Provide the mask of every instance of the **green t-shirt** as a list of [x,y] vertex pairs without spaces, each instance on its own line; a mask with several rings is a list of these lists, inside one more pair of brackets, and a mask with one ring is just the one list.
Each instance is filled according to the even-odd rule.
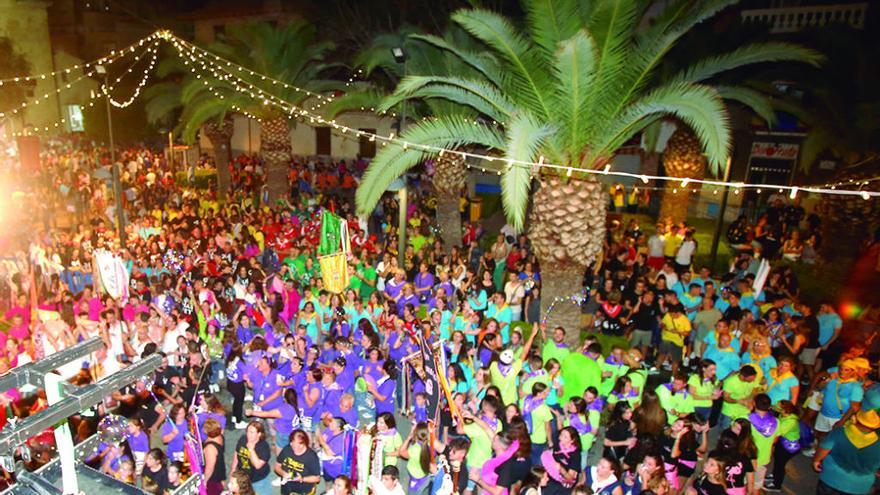
[[418,253],[427,242],[428,238],[421,235],[417,235],[410,238],[410,244],[412,245],[415,252]]
[[752,437],[757,448],[757,465],[762,466],[769,464],[771,459],[774,442],[780,433],[779,424],[776,429],[769,437],[762,434],[754,427],[751,430]]
[[[718,382],[713,383],[709,381],[702,381],[697,373],[690,376],[688,383],[688,388],[693,387],[695,394],[701,396],[701,397],[710,396],[718,389]],[[693,402],[694,407],[712,407],[712,399],[698,399],[694,397]]]
[[631,370],[627,375],[631,382],[632,387],[638,391],[639,402],[641,402],[645,390],[645,386],[647,379],[648,374],[646,369],[638,368],[640,369]]
[[[739,374],[733,374],[724,380],[723,387],[723,391],[728,393],[732,399],[740,400],[750,397],[755,389],[761,385],[756,379],[749,383],[741,380]],[[725,402],[723,402],[721,413],[733,420],[746,417],[750,412],[748,408],[743,405],[736,403]]]
[[545,363],[550,359],[554,358],[561,364],[571,351],[566,344],[559,348],[554,341],[551,339],[544,344],[542,351],[542,356]]
[[[684,390],[673,394],[668,384],[662,384],[655,389],[658,396],[661,406],[667,411],[668,423],[673,424],[679,417],[678,415],[691,413],[694,412],[694,406],[692,396]],[[673,409],[676,414],[671,413]]]
[[532,426],[532,431],[530,435],[531,441],[534,444],[545,444],[548,442],[547,431],[545,426],[548,422],[553,421],[554,417],[550,408],[545,404],[541,404],[531,412]]
[[357,268],[362,270],[364,281],[370,281],[373,285],[363,282],[361,282],[359,295],[364,301],[368,300],[372,293],[376,291],[377,274],[374,267],[370,266],[363,268],[360,266]]
[[522,368],[522,360],[515,358],[510,370],[506,375],[503,375],[499,369],[497,360],[490,365],[490,374],[491,384],[499,388],[501,395],[502,401],[505,405],[518,403],[517,384],[518,375]]
[[407,461],[406,466],[408,472],[411,478],[419,479],[424,478],[427,474],[422,470],[420,460],[422,446],[412,442],[407,450],[409,457]]
[[383,447],[382,451],[384,456],[384,466],[388,466],[390,465],[397,466],[398,460],[397,451],[403,442],[400,434],[396,432],[394,435],[386,436],[382,436],[383,441]]
[[[481,466],[491,458],[493,454],[492,445],[492,440],[484,429],[478,423],[465,423],[463,432],[472,442],[467,454],[467,462],[469,466]],[[500,430],[501,423],[499,420],[496,426],[496,432]]]

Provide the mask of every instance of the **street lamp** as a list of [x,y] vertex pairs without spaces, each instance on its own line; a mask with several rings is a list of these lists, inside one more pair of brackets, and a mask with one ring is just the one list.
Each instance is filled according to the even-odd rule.
[[99,64],[95,66],[96,74],[104,76],[104,83],[102,89],[105,94],[110,151],[111,155],[111,169],[113,184],[117,222],[117,228],[120,244],[120,248],[125,248],[124,223],[124,216],[122,195],[121,174],[120,166],[116,163],[115,146],[113,132],[111,106],[109,90],[109,80],[108,73],[105,67]]

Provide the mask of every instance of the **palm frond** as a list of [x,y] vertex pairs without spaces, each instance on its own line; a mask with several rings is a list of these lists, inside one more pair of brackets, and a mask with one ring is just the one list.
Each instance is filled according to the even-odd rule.
[[481,40],[494,49],[509,62],[508,67],[509,71],[504,74],[510,86],[509,97],[543,118],[548,118],[551,113],[549,105],[549,94],[545,94],[550,86],[551,77],[546,59],[542,59],[542,55],[529,42],[507,19],[495,13],[480,9],[460,10],[453,14],[452,19],[475,37]]
[[436,87],[450,89],[458,88],[462,92],[470,95],[467,100],[462,100],[462,104],[475,109],[498,121],[502,121],[509,117],[516,108],[513,102],[508,101],[506,95],[493,87],[481,81],[467,80],[456,77],[428,76],[408,76],[402,80],[393,94],[386,98],[378,108],[379,111],[386,111],[404,99],[414,96],[416,92],[428,88]]
[[371,110],[378,108],[386,94],[374,88],[366,88],[359,90],[349,92],[334,99],[324,107],[323,113],[329,118],[333,118],[342,113],[354,111],[360,111],[364,109]]
[[202,94],[189,102],[185,109],[181,118],[180,134],[182,141],[188,144],[192,144],[196,141],[200,128],[207,122],[212,119],[221,120],[227,111],[226,105],[209,94]]
[[643,128],[665,116],[676,116],[690,126],[704,147],[712,171],[717,172],[727,160],[731,144],[729,121],[725,106],[718,92],[709,86],[689,84],[676,84],[663,86],[649,93],[627,108],[604,129],[602,142],[594,144],[589,156],[589,161],[608,157],[627,140]]
[[543,123],[528,113],[519,113],[512,118],[508,126],[506,135],[507,147],[504,158],[511,161],[502,173],[501,181],[502,193],[502,203],[506,216],[516,230],[521,231],[524,226],[531,182],[531,171],[527,165],[515,163],[517,161],[532,162],[536,161],[538,151],[546,139],[551,135],[554,130],[549,124]]
[[725,72],[745,66],[759,63],[784,61],[806,63],[817,67],[824,60],[824,56],[814,50],[796,44],[783,42],[765,42],[763,43],[754,43],[738,48],[731,52],[706,58],[691,65],[686,69],[673,77],[669,82],[701,82]]
[[715,85],[714,87],[718,92],[722,98],[739,102],[747,107],[764,120],[770,125],[776,123],[776,115],[770,99],[767,95],[753,89],[741,86],[737,86]]
[[155,84],[144,91],[145,102],[145,111],[147,120],[153,124],[166,121],[171,118],[174,113],[182,107],[180,96],[179,88],[177,84],[171,82]]
[[635,0],[597,0],[597,4],[588,25],[588,29],[596,44],[598,52],[594,87],[590,92],[584,108],[591,119],[591,126],[600,123],[614,114],[614,109],[619,107],[620,95],[623,91],[620,77],[628,67],[632,41],[632,34],[635,28],[637,10]]
[[559,85],[554,104],[563,140],[570,154],[573,149],[579,148],[584,136],[583,130],[586,126],[586,121],[589,117],[586,106],[593,82],[597,57],[595,45],[587,30],[580,30],[570,38],[561,43],[555,55],[554,72]]
[[358,214],[368,214],[375,206],[389,185],[408,170],[435,153],[419,149],[417,145],[424,145],[438,147],[445,149],[453,149],[466,145],[476,145],[490,149],[505,149],[505,141],[498,130],[479,124],[460,116],[444,116],[433,120],[420,122],[407,128],[401,136],[402,140],[414,144],[404,149],[401,145],[390,144],[382,148],[370,163],[356,192],[356,203]]
[[489,81],[494,83],[500,79],[499,69],[496,63],[488,57],[483,54],[460,48],[437,36],[425,34],[410,35],[410,39],[420,41],[444,51],[449,52],[462,62],[481,74]]
[[581,26],[579,15],[579,6],[577,0],[529,0],[524,2],[530,34],[535,43],[551,55],[556,53],[559,44],[573,36]]

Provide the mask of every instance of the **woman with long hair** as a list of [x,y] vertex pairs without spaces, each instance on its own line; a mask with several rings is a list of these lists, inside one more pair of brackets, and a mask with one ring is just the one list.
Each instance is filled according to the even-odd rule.
[[589,487],[594,495],[622,495],[623,491],[619,478],[620,472],[620,467],[618,461],[610,457],[603,456],[596,465],[586,471],[585,484]]
[[618,402],[614,407],[607,425],[604,440],[604,456],[621,462],[626,456],[628,451],[635,446],[637,441],[635,424],[632,420],[633,416],[633,410],[628,402]]
[[725,478],[723,457],[721,453],[713,453],[708,456],[703,465],[703,472],[693,484],[687,490],[687,495],[726,495],[727,489]]
[[255,491],[261,494],[270,492],[272,488],[269,477],[270,471],[269,461],[271,456],[271,449],[266,439],[265,428],[261,422],[256,420],[249,423],[243,436],[238,441],[230,469],[234,472],[240,469],[247,475]]
[[227,486],[230,495],[256,495],[256,493],[249,477],[244,471],[233,471],[230,475]]
[[550,479],[546,469],[540,465],[535,465],[530,468],[529,472],[524,479],[519,492],[522,495],[542,495],[544,487],[546,487]]
[[633,420],[636,425],[636,429],[640,434],[645,433],[657,436],[667,427],[667,414],[661,405],[659,398],[655,391],[650,389],[646,389],[640,406],[634,413]]
[[755,451],[753,457],[741,453],[739,436],[731,428],[722,432],[717,444],[716,451],[723,453],[723,470],[728,495],[745,495],[753,492],[754,478],[754,465],[753,460],[758,455]]
[[711,415],[714,401],[721,397],[721,384],[716,374],[717,366],[713,360],[709,359],[702,359],[699,364],[697,373],[690,376],[688,380],[688,391],[691,395],[696,413],[708,421]]
[[283,395],[284,401],[280,403],[276,409],[264,410],[246,410],[246,416],[267,419],[272,419],[272,425],[275,431],[276,445],[276,452],[288,444],[290,434],[295,430],[300,428],[301,422],[301,417],[297,394],[293,387],[285,390]]
[[422,493],[429,485],[431,470],[431,466],[434,461],[432,455],[431,435],[427,423],[421,422],[416,424],[397,452],[400,458],[407,460],[406,467],[409,477],[408,493]]
[[[225,359],[226,369],[226,383],[227,389],[233,397],[232,412],[232,423],[236,429],[242,429],[246,428],[247,424],[244,419],[244,414],[243,409],[246,392],[245,378],[246,368],[243,357],[243,346],[240,341],[234,340],[231,345]],[[234,335],[234,332],[227,332],[226,335]]]

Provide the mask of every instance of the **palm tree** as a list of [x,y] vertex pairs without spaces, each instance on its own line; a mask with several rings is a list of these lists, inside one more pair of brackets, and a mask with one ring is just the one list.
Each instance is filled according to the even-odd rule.
[[[537,179],[529,221],[533,248],[541,264],[543,287],[542,308],[580,292],[583,272],[600,257],[605,231],[606,192],[595,178],[624,142],[653,122],[672,115],[693,129],[706,152],[709,168],[716,170],[726,162],[731,143],[727,112],[718,89],[698,82],[745,64],[771,60],[809,58],[816,55],[798,46],[778,43],[753,44],[719,56],[700,60],[662,80],[654,73],[666,54],[686,32],[735,1],[676,1],[649,23],[637,0],[600,0],[592,2],[573,0],[525,0],[526,26],[522,29],[501,15],[482,9],[466,9],[455,12],[451,19],[484,44],[484,54],[463,53],[447,47],[475,70],[480,77],[410,76],[403,79],[386,107],[399,99],[444,94],[446,98],[480,113],[490,125],[452,114],[414,125],[401,135],[407,142],[451,150],[467,145],[489,148],[498,158],[486,165],[501,171],[502,201],[507,218],[517,230],[525,227],[532,180]],[[417,146],[387,146],[381,150],[368,168],[355,196],[361,214],[371,211],[390,182],[430,154]],[[578,329],[580,311],[572,304],[560,304],[553,315],[556,323]],[[543,158],[545,164],[556,164],[558,168],[528,166]],[[579,332],[569,332],[571,342],[579,341]]]
[[[302,20],[297,20],[276,28],[268,23],[248,23],[230,26],[220,39],[208,47],[209,51],[237,65],[254,71],[257,75],[231,70],[235,77],[293,105],[300,105],[310,97],[309,93],[316,94],[339,88],[342,84],[321,76],[334,66],[325,62],[324,57],[334,44],[317,40],[317,27]],[[261,153],[267,166],[266,184],[270,202],[283,198],[289,193],[288,168],[291,156],[290,133],[290,114],[275,105],[271,105],[236,88],[241,83],[233,83],[230,79],[216,80],[208,87],[203,80],[193,76],[184,78],[179,91],[179,101],[184,105],[179,129],[184,141],[194,140],[198,130],[207,124],[206,133],[223,142],[229,129],[227,117],[236,111],[255,117],[261,124]]]
[[[430,75],[447,77],[456,76],[478,76],[471,67],[444,46],[475,52],[478,48],[475,40],[459,29],[448,29],[441,38],[417,34],[416,28],[405,26],[393,33],[384,33],[375,37],[370,45],[356,55],[353,65],[362,69],[367,77],[372,77],[372,82],[355,84],[354,89],[327,105],[325,112],[330,119],[341,113],[374,109],[381,106],[384,100],[390,96],[405,74]],[[435,163],[432,183],[436,199],[436,216],[444,246],[448,250],[461,243],[461,218],[459,214],[459,204],[468,174],[464,155],[450,153],[431,157]],[[422,101],[415,101],[407,108],[407,114],[413,121],[445,115],[458,115],[476,119],[478,112],[449,101],[446,94],[433,95],[425,93]],[[395,60],[391,52],[393,47],[402,47],[407,55],[406,68]],[[388,105],[386,110],[403,111],[399,100],[395,105]],[[443,47],[434,46],[437,40]]]
[[194,119],[190,113],[193,107],[186,108],[181,95],[201,92],[203,98],[211,98],[211,94],[201,81],[191,74],[178,57],[164,57],[156,69],[158,77],[165,79],[148,87],[144,94],[146,101],[145,110],[148,121],[154,124],[166,124],[178,135],[183,134],[183,141],[188,144],[196,142],[199,125],[205,137],[211,142],[214,161],[217,172],[217,194],[219,199],[223,200],[228,192],[231,180],[229,166],[231,155],[231,140],[234,130],[233,115],[229,112],[224,112],[206,119],[202,118]]

